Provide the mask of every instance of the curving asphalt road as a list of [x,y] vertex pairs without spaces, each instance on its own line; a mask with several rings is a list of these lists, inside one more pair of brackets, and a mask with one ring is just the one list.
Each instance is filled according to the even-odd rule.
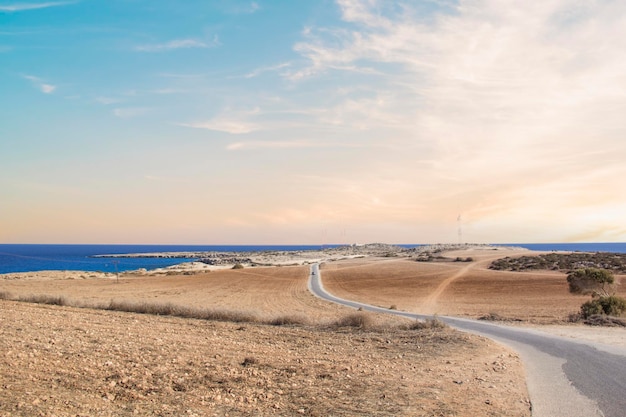
[[[453,317],[439,316],[437,317],[456,329],[484,336],[510,347],[518,353],[524,364],[527,375],[528,389],[532,405],[532,414],[536,417],[590,417],[594,416],[615,417],[626,417],[626,349],[585,341],[581,341],[555,336],[539,331]],[[322,283],[318,263],[311,266],[309,290],[315,295],[325,300],[349,307],[421,320],[433,318],[429,316],[388,309],[336,297],[326,291]]]

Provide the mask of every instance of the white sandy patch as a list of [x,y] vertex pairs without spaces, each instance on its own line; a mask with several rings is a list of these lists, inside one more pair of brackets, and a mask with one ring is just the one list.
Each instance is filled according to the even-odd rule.
[[530,325],[524,324],[523,327],[531,327],[538,330],[555,335],[598,343],[626,348],[626,328],[620,327],[605,327],[578,325]]

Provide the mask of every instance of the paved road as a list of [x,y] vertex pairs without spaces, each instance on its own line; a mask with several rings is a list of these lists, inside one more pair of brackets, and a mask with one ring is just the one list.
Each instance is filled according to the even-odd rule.
[[[594,416],[617,417],[626,417],[626,349],[559,337],[531,329],[511,327],[467,319],[439,316],[439,319],[460,330],[488,337],[512,348],[520,355],[525,367],[529,393],[535,417],[589,417]],[[321,279],[319,267],[316,263],[311,268],[309,283],[309,290],[315,295],[325,300],[351,307],[380,313],[393,314],[414,319],[426,319],[432,317],[411,313],[383,308],[336,297],[325,291]]]

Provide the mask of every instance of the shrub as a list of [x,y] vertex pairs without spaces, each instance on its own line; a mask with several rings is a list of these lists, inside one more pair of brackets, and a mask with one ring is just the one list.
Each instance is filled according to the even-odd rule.
[[5,291],[0,291],[0,299],[3,300],[10,300],[12,299],[12,295],[9,292]]
[[241,364],[242,366],[246,367],[250,365],[258,364],[258,360],[254,357],[246,357]]
[[234,269],[244,269],[244,266],[242,264],[238,263],[237,263],[231,268]]
[[278,326],[289,325],[304,325],[308,323],[308,321],[305,317],[301,316],[293,315],[286,315],[284,316],[280,316],[273,319],[269,321],[270,325]]
[[350,314],[336,321],[334,324],[335,327],[352,327],[362,329],[372,328],[372,319],[368,314],[360,313],[356,313]]
[[626,311],[626,299],[616,296],[609,296],[607,297],[599,297],[585,303],[581,307],[581,316],[585,319],[595,315],[620,316]]
[[160,315],[199,319],[213,321],[238,322],[247,322],[252,323],[259,322],[258,317],[252,313],[224,310],[213,310],[189,307],[167,303],[159,303],[137,302],[123,300],[121,301],[113,300],[104,308],[109,310],[142,314]]
[[595,326],[619,327],[626,327],[626,320],[618,319],[620,318],[611,317],[604,315],[594,315],[583,321],[585,324]]
[[493,312],[491,312],[486,315],[481,316],[477,319],[479,320],[492,321],[504,321],[505,319],[497,313]]
[[594,268],[579,268],[569,273],[567,277],[570,292],[576,294],[590,294],[593,296],[607,297],[613,295],[614,276],[612,271],[604,269]]
[[417,320],[407,326],[407,330],[414,330],[435,329],[443,329],[448,327],[448,325],[436,317],[423,321]]
[[21,296],[18,301],[21,301],[40,304],[44,304],[62,306],[68,305],[68,300],[64,296],[42,295],[30,295],[28,296]]

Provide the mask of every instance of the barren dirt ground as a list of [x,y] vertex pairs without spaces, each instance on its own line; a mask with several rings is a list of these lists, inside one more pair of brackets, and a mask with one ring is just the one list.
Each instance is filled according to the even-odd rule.
[[299,415],[320,416],[529,416],[527,396],[518,358],[493,342],[449,330],[407,330],[365,331],[348,328],[284,327],[229,323],[1,301],[0,416],[122,416],[126,415],[199,416]]
[[[514,272],[489,270],[488,266],[493,260],[509,256],[529,255],[529,251],[509,250],[479,250],[471,249],[445,253],[448,258],[473,258],[475,262],[416,262],[412,260],[388,258],[370,258],[367,262],[348,260],[324,264],[322,270],[325,287],[332,293],[341,297],[385,307],[394,306],[399,309],[428,314],[464,316],[476,318],[494,313],[503,318],[539,324],[565,323],[569,315],[578,311],[582,303],[588,300],[589,296],[573,295],[569,293],[565,273],[552,271]],[[619,285],[618,295],[626,296],[626,285]],[[625,281],[625,276],[616,276],[618,281]]]
[[[329,324],[353,311],[318,299],[307,292],[308,267],[278,267],[204,272],[195,275],[135,276],[126,273],[117,280],[93,277],[88,273],[56,273],[0,279],[0,290],[16,296],[38,294],[61,295],[78,304],[107,304],[110,300],[159,303],[169,302],[193,307],[252,312],[264,319],[285,315],[307,317],[308,325],[278,327],[259,324],[240,324],[34,304],[0,300],[0,416],[183,415],[245,416],[249,415],[374,416],[530,416],[523,370],[516,355],[491,341],[449,330],[400,330],[399,319],[374,317],[377,329],[338,328]],[[322,270],[325,287],[340,296],[383,306],[418,312],[477,316],[493,313],[534,323],[560,323],[586,299],[568,294],[564,274],[495,272],[485,269],[491,259],[512,254],[477,251],[457,254],[475,258],[471,263],[422,263],[392,258],[368,258],[325,263]]]

